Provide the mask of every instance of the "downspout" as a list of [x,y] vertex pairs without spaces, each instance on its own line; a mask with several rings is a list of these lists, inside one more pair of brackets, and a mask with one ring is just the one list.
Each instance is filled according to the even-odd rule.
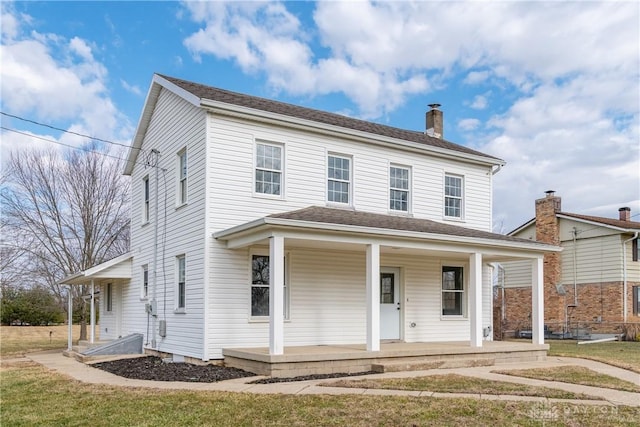
[[627,265],[626,248],[626,244],[631,241],[638,238],[640,232],[636,231],[634,234],[634,236],[624,241],[622,245],[623,247],[623,322],[626,323],[627,321]]
[[152,339],[151,344],[152,348],[157,348],[156,335],[156,323],[157,313],[156,309],[157,305],[157,268],[158,246],[158,235],[159,219],[158,215],[159,195],[158,191],[159,187],[159,151],[153,148],[152,152],[155,156],[154,169],[155,167],[155,192],[154,196],[155,200],[154,213],[154,229],[153,252],[153,276],[152,299],[151,303],[152,311],[151,315],[152,317]]

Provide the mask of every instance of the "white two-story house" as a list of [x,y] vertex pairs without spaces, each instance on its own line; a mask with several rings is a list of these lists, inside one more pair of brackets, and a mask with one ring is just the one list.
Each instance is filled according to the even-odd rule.
[[361,344],[365,352],[378,353],[384,343],[466,342],[466,347],[479,348],[492,336],[492,262],[524,259],[532,264],[534,343],[542,345],[542,261],[544,252],[560,250],[551,245],[492,233],[492,179],[504,161],[442,139],[442,112],[436,107],[426,113],[427,131],[409,131],[316,110],[232,92],[161,75],[154,75],[125,169],[132,181],[131,253],[123,258],[132,267],[130,280],[114,281],[107,296],[102,278],[100,338],[114,338],[135,332],[145,334],[145,349],[207,361],[229,357],[234,349],[263,348],[268,356],[284,355],[290,347]]

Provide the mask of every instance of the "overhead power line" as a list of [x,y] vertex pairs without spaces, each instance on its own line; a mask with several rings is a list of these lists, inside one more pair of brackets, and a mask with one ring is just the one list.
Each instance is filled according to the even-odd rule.
[[[15,115],[0,111],[0,114],[26,122],[45,127],[62,132],[86,138],[97,141],[119,146],[127,148],[136,148],[129,145],[116,142],[76,132],[60,128],[47,124]],[[136,149],[141,150],[140,147]]]

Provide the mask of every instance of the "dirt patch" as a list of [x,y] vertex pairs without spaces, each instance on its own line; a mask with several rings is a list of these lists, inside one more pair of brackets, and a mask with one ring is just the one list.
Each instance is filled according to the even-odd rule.
[[90,366],[127,378],[134,379],[161,381],[196,382],[210,383],[238,378],[255,376],[255,374],[234,368],[224,367],[212,365],[197,365],[186,363],[169,363],[163,362],[161,358],[153,356],[136,358],[122,359],[92,364]]
[[310,380],[330,379],[346,377],[368,375],[378,373],[373,371],[365,371],[367,372],[349,373],[342,373],[320,374],[302,376],[292,377],[273,377],[256,380],[249,382],[249,384],[267,384],[287,382],[305,381]]

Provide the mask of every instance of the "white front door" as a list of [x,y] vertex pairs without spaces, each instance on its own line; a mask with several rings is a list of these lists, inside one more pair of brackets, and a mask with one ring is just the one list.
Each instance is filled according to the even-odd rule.
[[382,268],[380,274],[380,338],[388,340],[400,339],[400,318],[401,314],[400,293],[400,278],[399,269],[395,268]]

